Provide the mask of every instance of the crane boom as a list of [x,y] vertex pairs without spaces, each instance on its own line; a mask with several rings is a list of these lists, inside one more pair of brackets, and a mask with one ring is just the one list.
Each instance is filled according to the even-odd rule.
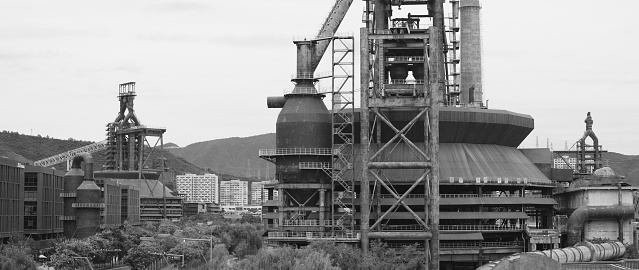
[[315,47],[315,50],[312,61],[312,71],[315,71],[320,61],[328,47],[330,43],[330,39],[336,32],[338,28],[345,16],[353,1],[354,0],[336,0],[335,3],[325,21],[318,33],[316,38],[320,39]]

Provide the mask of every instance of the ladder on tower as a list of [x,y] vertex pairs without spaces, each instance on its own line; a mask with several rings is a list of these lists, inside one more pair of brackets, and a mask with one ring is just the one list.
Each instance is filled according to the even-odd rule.
[[67,161],[67,170],[71,169],[70,168],[70,162],[72,158],[76,155],[80,153],[92,153],[106,149],[107,145],[107,140],[103,140],[105,141],[101,141],[75,149],[56,155],[36,161],[34,162],[33,166],[49,167]]

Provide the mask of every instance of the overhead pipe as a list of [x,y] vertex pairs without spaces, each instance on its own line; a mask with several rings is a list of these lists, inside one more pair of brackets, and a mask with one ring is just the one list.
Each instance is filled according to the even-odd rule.
[[94,179],[93,174],[93,159],[90,153],[80,153],[75,156],[74,157],[72,163],[72,169],[82,169],[81,167],[81,163],[83,162],[85,163],[84,176],[84,180],[92,180]]
[[581,241],[584,222],[588,220],[599,219],[616,219],[620,220],[625,219],[632,219],[634,216],[634,206],[630,205],[616,205],[614,206],[583,206],[574,211],[570,216],[567,223],[568,234],[567,245],[573,245]]
[[[503,264],[507,265],[518,260],[523,255],[533,254],[545,256],[560,263],[589,262],[614,260],[624,255],[626,250],[625,245],[621,242],[615,241],[604,243],[594,244],[590,242],[582,242],[572,247],[557,249],[520,253],[516,253],[496,261],[491,262],[476,269],[479,270],[504,269],[502,268],[496,268],[498,265]],[[522,261],[522,263],[538,263],[537,261]],[[529,269],[533,266],[522,269]]]

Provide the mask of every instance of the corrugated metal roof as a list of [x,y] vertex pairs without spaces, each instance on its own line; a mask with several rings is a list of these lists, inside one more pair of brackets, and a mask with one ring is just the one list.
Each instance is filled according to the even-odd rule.
[[473,144],[440,144],[440,176],[442,179],[451,177],[462,178],[492,177],[509,178],[513,179],[522,178],[534,179],[538,182],[550,183],[546,176],[527,158],[517,148],[497,145]]
[[475,241],[483,241],[484,239],[482,233],[478,232],[474,232],[470,233],[440,233],[439,238],[441,240],[456,240]]
[[[446,179],[455,178],[474,179],[487,177],[492,179],[497,178],[522,179],[526,178],[530,181],[545,183],[552,183],[521,151],[514,147],[486,144],[440,143],[440,180],[443,184]],[[419,161],[413,151],[405,144],[397,144],[391,146],[385,153],[381,155],[392,161]],[[382,170],[385,176],[393,181],[399,182],[403,181],[412,182],[420,176],[423,170],[407,169],[405,170]],[[357,180],[361,175],[361,155],[354,155],[355,173]],[[370,154],[375,153],[381,146],[377,144],[371,144]],[[415,143],[422,151],[426,151],[424,143]],[[355,153],[358,153],[360,144],[355,144]],[[349,173],[345,177],[350,177]]]

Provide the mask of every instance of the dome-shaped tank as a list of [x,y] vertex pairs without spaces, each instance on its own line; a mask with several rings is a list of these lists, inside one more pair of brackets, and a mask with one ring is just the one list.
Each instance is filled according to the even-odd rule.
[[[322,100],[320,95],[290,95],[287,100],[278,117],[276,125],[276,146],[279,151],[300,151],[311,154],[277,156],[276,171],[280,183],[328,183],[330,176],[320,169],[300,169],[300,162],[331,162],[330,150],[332,147],[331,114]],[[295,198],[309,198],[314,191],[295,190]],[[323,152],[323,155],[313,154]]]

